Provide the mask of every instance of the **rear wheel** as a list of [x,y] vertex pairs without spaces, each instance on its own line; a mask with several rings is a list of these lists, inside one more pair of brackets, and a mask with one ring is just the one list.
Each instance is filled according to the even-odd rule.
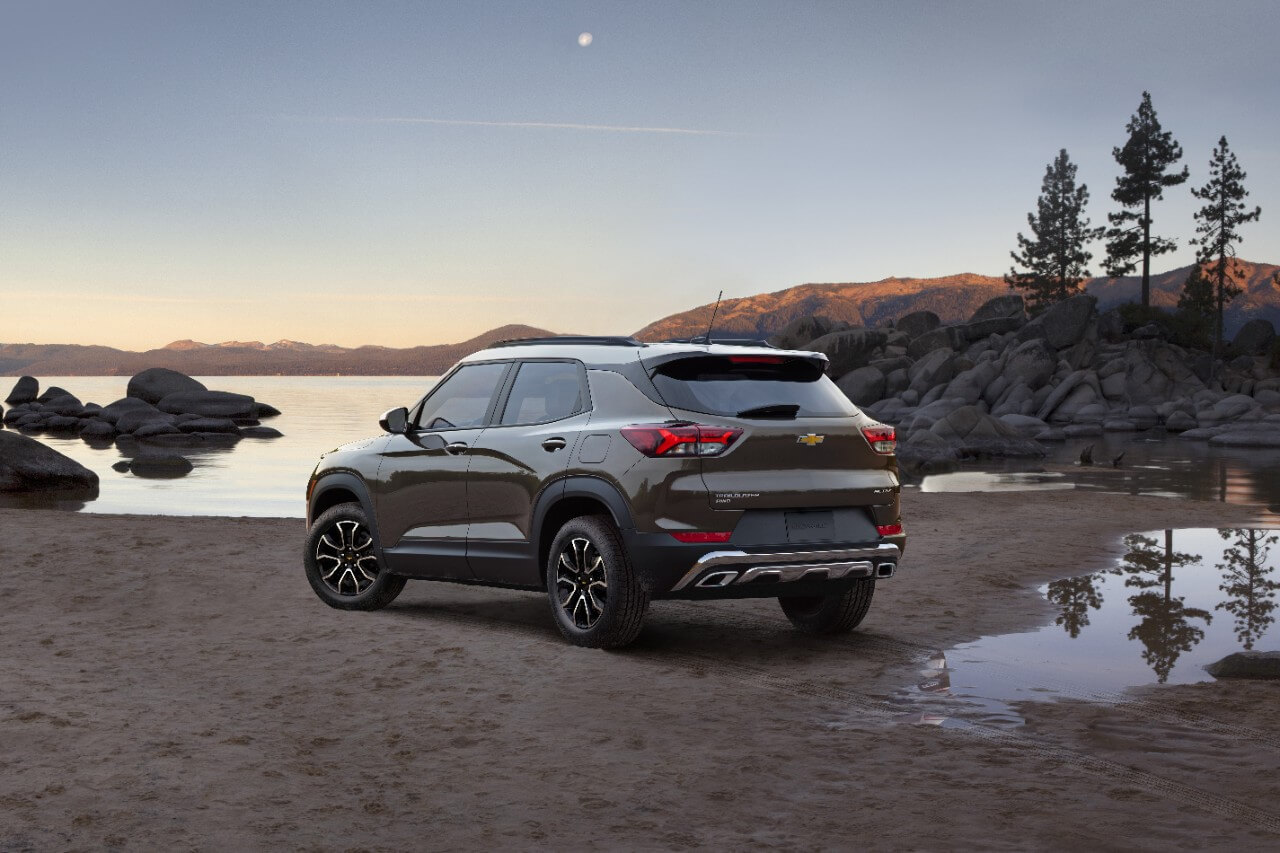
[[810,596],[780,597],[779,602],[784,613],[796,629],[811,634],[827,634],[846,633],[853,630],[862,622],[870,608],[875,588],[875,578],[863,578],[854,581],[852,585],[841,592],[828,595]]
[[375,610],[384,607],[396,598],[405,586],[405,578],[392,575],[385,570],[376,554],[371,526],[360,504],[347,503],[332,507],[317,518],[308,532],[304,555],[304,562],[307,579],[318,597],[334,608],[352,610]]
[[575,645],[597,648],[615,648],[627,645],[639,635],[649,601],[647,593],[641,588],[616,528],[608,518],[601,516],[585,516],[569,520],[555,537],[548,556],[547,573],[547,589],[556,625],[564,636]]

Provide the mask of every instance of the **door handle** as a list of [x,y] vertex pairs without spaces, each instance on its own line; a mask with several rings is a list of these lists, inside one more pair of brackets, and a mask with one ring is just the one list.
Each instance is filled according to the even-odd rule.
[[457,455],[467,451],[468,445],[463,442],[453,442],[446,445],[444,449],[451,455]]
[[554,452],[564,448],[566,445],[566,439],[559,437],[553,437],[547,439],[542,442],[543,449],[549,452]]

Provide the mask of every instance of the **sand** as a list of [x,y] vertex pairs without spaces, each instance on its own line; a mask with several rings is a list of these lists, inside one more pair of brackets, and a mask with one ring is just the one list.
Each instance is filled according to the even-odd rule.
[[910,543],[899,576],[881,584],[862,632],[832,641],[792,633],[773,601],[655,604],[638,645],[612,654],[566,646],[554,629],[542,595],[462,586],[413,582],[392,607],[374,614],[333,611],[314,598],[301,573],[299,521],[90,515],[31,510],[0,510],[0,572],[7,605],[0,613],[0,850],[283,850],[823,848],[903,849],[1255,849],[1280,846],[1280,685],[1230,682],[1133,691],[1118,706],[1067,702],[1023,704],[1023,728],[956,730],[895,722],[886,698],[913,679],[929,652],[986,634],[1036,627],[1052,617],[1034,588],[1047,580],[1110,566],[1123,533],[1154,528],[1246,524],[1253,515],[1245,508],[1162,498],[1046,493],[912,494],[905,500]]

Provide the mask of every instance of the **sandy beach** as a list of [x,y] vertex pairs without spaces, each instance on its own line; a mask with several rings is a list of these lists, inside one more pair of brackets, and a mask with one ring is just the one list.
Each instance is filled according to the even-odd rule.
[[303,579],[299,551],[304,526],[297,520],[115,516],[28,510],[0,510],[0,559],[8,604],[0,617],[0,850],[743,849],[1258,849],[1280,845],[1280,724],[1275,683],[1218,683],[1131,691],[1117,706],[1068,701],[1023,704],[1024,728],[959,730],[899,723],[887,698],[913,679],[930,652],[995,632],[1034,628],[1052,619],[1036,585],[1112,565],[1123,533],[1156,528],[1247,524],[1253,512],[1229,505],[1112,494],[911,494],[904,502],[910,542],[899,576],[882,585],[860,633],[826,642],[792,633],[774,602],[656,603],[637,646],[616,654],[580,649],[561,642],[540,595],[443,584],[411,584],[393,606],[374,614],[333,611],[316,600]]

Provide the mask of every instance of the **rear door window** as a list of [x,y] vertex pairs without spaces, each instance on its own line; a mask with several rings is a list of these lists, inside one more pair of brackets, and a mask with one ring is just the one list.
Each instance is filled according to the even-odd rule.
[[525,362],[520,365],[505,406],[500,423],[504,425],[534,424],[559,420],[581,412],[585,409],[580,370],[578,362]]
[[665,363],[659,367],[653,378],[654,384],[666,404],[674,408],[709,414],[744,418],[785,419],[800,417],[844,417],[856,414],[858,410],[824,373],[820,365],[808,360],[776,356],[744,355],[740,356],[696,356]]

